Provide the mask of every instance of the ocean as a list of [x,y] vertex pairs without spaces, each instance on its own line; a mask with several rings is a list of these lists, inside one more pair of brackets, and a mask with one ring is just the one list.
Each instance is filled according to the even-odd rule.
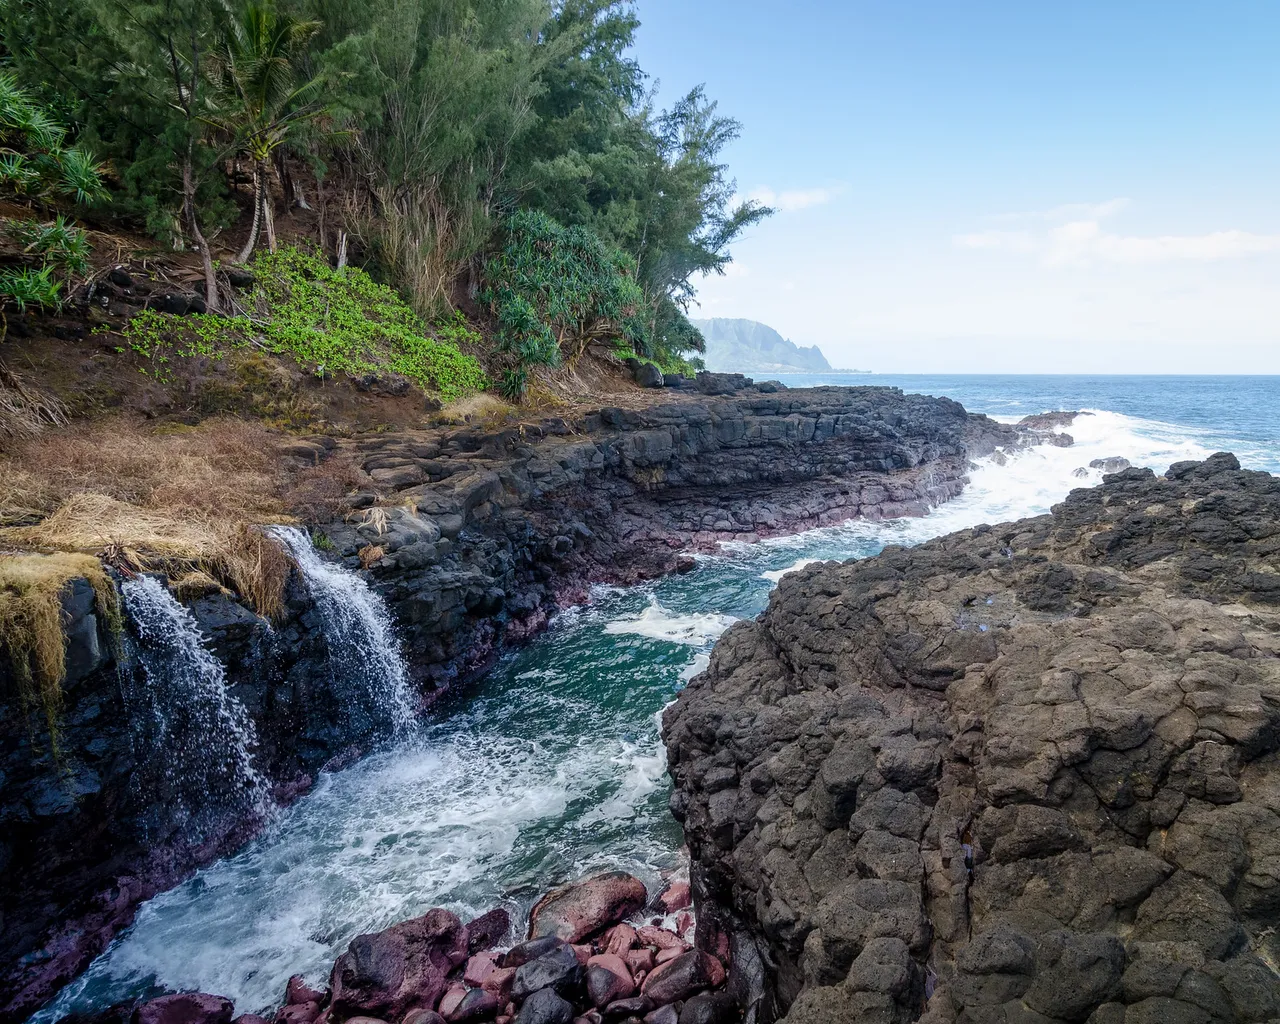
[[1163,377],[858,375],[787,375],[788,386],[828,384],[885,385],[956,399],[970,409],[1008,421],[1050,409],[1083,410],[1070,428],[1074,446],[1031,448],[1000,465],[983,459],[962,496],[921,518],[849,523],[700,556],[698,571],[635,588],[598,588],[590,604],[563,612],[542,637],[511,655],[411,736],[343,771],[322,776],[313,792],[279,814],[264,834],[243,849],[140,907],[136,922],[36,1019],[46,1020],[166,989],[195,989],[231,996],[241,1014],[278,1005],[288,976],[300,971],[317,984],[353,937],[441,905],[470,916],[501,904],[519,919],[538,895],[557,883],[604,868],[623,868],[652,883],[681,864],[681,831],[666,809],[669,790],[658,726],[661,711],[702,667],[716,638],[735,620],[759,614],[781,575],[811,561],[868,557],[890,543],[911,544],[963,527],[1044,513],[1072,489],[1101,481],[1090,460],[1118,456],[1161,473],[1172,463],[1230,449],[1246,468],[1280,472],[1280,377]]

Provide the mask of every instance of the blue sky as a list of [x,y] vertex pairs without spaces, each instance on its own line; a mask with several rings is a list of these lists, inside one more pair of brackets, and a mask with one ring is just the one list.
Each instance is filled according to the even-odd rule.
[[768,199],[780,212],[736,245],[730,274],[703,282],[697,314],[758,318],[801,344],[819,343],[833,364],[891,372],[1280,372],[1280,2],[1002,3],[883,2],[766,4],[749,0],[639,0],[638,60],[659,83],[664,104],[698,82],[744,130],[725,155],[742,194]]

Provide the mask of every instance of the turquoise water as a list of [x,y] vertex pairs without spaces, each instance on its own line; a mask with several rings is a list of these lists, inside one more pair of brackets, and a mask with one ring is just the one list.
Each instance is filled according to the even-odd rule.
[[414,736],[340,773],[324,776],[312,793],[282,813],[259,840],[141,907],[136,924],[42,1015],[45,1019],[165,988],[199,989],[232,996],[240,1013],[277,1004],[288,975],[300,971],[317,982],[353,936],[442,905],[467,915],[504,904],[518,919],[537,896],[555,883],[604,867],[623,867],[654,883],[664,871],[679,870],[681,834],[666,809],[669,791],[656,718],[733,620],[759,614],[778,575],[807,561],[871,556],[888,543],[913,543],[960,527],[1041,513],[1075,486],[1098,482],[1098,471],[1075,475],[1090,459],[1119,455],[1161,471],[1174,461],[1235,449],[1246,466],[1280,471],[1280,378],[890,377],[860,375],[852,380],[956,397],[970,408],[1009,419],[1055,407],[1093,409],[1070,428],[1077,445],[1028,450],[1003,465],[980,464],[963,496],[922,518],[875,523],[857,522],[724,551],[699,560],[698,571],[632,590],[600,589],[588,606],[562,614],[548,631],[442,710]]

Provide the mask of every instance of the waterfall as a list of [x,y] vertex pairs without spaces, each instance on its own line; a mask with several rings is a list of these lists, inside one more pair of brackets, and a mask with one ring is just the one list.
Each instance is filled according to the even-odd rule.
[[198,836],[214,818],[225,813],[263,815],[271,808],[267,783],[254,766],[251,751],[256,745],[256,732],[244,706],[228,690],[224,667],[209,649],[194,616],[153,576],[140,576],[122,583],[123,600],[136,636],[135,648],[145,676],[145,685],[132,695],[149,713],[137,717],[135,736],[147,755],[138,782],[146,789],[148,802],[160,808],[173,808],[180,823]]
[[410,686],[391,615],[384,601],[360,576],[320,557],[307,532],[296,527],[271,527],[271,533],[285,545],[299,567],[306,586],[324,622],[334,684],[343,690],[354,685],[360,691],[352,696],[363,706],[350,710],[368,713],[382,725],[401,731],[415,719]]

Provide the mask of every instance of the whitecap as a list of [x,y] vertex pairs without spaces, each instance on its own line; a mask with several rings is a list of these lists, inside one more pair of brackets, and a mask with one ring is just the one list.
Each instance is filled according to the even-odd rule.
[[737,620],[735,616],[713,613],[701,613],[681,614],[671,612],[660,604],[655,598],[651,598],[649,606],[636,617],[613,620],[605,625],[604,632],[611,635],[631,634],[697,646],[705,644],[721,635]]
[[800,558],[790,565],[780,569],[762,572],[759,577],[776,584],[780,581],[782,577],[811,565],[820,563],[822,559],[812,558]]

